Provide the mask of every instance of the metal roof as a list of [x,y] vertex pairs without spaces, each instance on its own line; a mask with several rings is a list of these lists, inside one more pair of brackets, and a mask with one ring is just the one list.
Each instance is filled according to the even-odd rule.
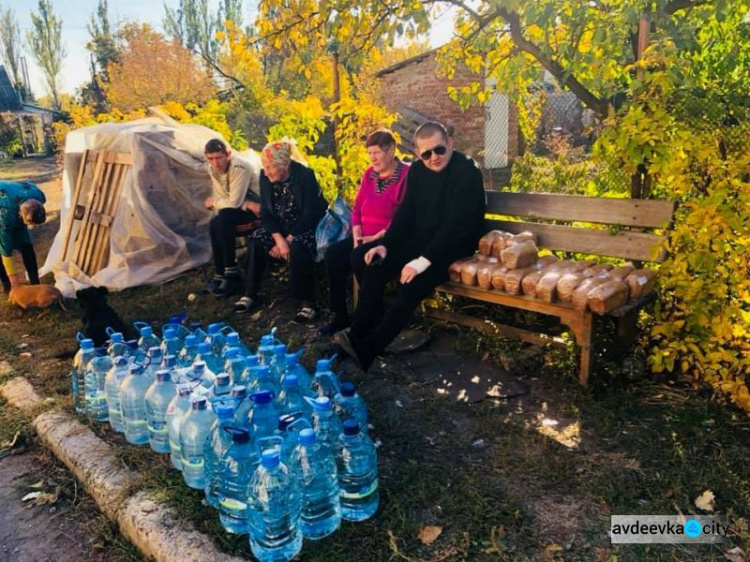
[[17,110],[22,108],[21,100],[10,79],[6,71],[4,66],[0,65],[0,111]]

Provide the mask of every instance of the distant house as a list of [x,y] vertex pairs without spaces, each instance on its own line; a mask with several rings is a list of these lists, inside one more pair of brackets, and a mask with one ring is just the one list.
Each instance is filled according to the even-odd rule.
[[458,87],[484,81],[483,77],[464,68],[457,68],[453,78],[449,80],[437,74],[436,50],[432,50],[393,65],[380,71],[375,75],[381,80],[385,103],[388,110],[399,114],[403,117],[395,127],[407,143],[411,142],[410,136],[417,124],[429,120],[440,121],[453,129],[457,149],[475,158],[483,168],[491,170],[508,167],[520,152],[518,118],[515,105],[510,103],[508,96],[496,92],[485,106],[474,106],[462,111],[457,103],[450,98],[447,92],[449,86]]

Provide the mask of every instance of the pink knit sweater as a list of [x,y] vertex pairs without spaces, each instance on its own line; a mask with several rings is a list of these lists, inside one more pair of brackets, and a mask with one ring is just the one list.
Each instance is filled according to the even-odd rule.
[[371,166],[365,173],[355,200],[351,218],[352,226],[362,226],[362,236],[371,236],[388,227],[394,214],[404,197],[406,185],[406,179],[409,166],[405,163],[399,162],[393,176],[385,180],[380,180],[383,185],[382,191],[378,194],[378,175]]

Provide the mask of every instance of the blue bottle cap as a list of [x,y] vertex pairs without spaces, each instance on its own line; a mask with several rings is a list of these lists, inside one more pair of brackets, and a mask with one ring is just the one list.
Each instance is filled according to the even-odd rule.
[[122,343],[124,340],[123,334],[119,332],[113,332],[110,336],[110,342],[113,343]]
[[130,366],[130,374],[133,375],[142,375],[144,371],[143,365],[135,364]]
[[164,329],[164,338],[166,338],[173,339],[177,337],[177,330],[175,327],[169,326]]
[[207,354],[211,352],[211,347],[210,343],[206,342],[202,342],[198,344],[198,346],[197,350],[199,354],[203,355]]
[[283,385],[284,388],[290,388],[297,387],[298,385],[298,379],[297,375],[293,374],[289,374],[284,378]]
[[127,358],[120,356],[119,356],[114,359],[113,363],[116,368],[121,368],[127,365],[129,363],[128,362]]
[[350,436],[359,434],[360,430],[359,424],[356,419],[349,418],[343,422],[343,430],[344,434]]
[[204,371],[205,373],[206,367],[206,363],[203,361],[195,361],[193,365],[193,369],[198,375],[203,374]]
[[240,354],[240,350],[239,349],[235,347],[230,347],[225,353],[225,359],[228,360],[232,359],[236,357]]
[[262,452],[261,463],[265,468],[274,468],[280,464],[280,460],[279,453],[278,449],[269,449]]
[[354,383],[346,381],[341,383],[341,394],[346,397],[351,397],[355,395],[356,389]]
[[249,355],[245,357],[245,362],[248,367],[254,367],[259,365],[259,359],[257,355]]
[[185,347],[192,347],[197,345],[198,343],[198,337],[192,334],[190,334],[185,337],[184,343]]
[[191,394],[192,392],[192,386],[189,384],[183,383],[185,384],[181,384],[177,385],[177,390],[179,395],[182,396],[186,396]]
[[83,339],[85,340],[81,340],[80,345],[81,349],[88,351],[94,349],[94,344],[93,340],[89,339]]
[[164,363],[165,367],[170,368],[174,367],[176,364],[177,360],[176,356],[172,355],[166,355],[164,358]]
[[270,378],[270,368],[264,365],[260,365],[253,368],[255,374],[258,379],[266,379]]
[[165,369],[161,369],[156,372],[156,380],[159,382],[167,382],[171,380],[171,374],[169,370]]
[[235,409],[231,403],[223,402],[219,402],[214,405],[214,410],[217,416],[224,419],[233,417]]
[[275,346],[274,347],[274,354],[279,355],[286,355],[287,351],[287,348],[285,344],[279,344]]
[[327,396],[318,396],[313,402],[313,408],[317,411],[322,412],[329,411],[331,407],[330,400]]
[[260,391],[253,394],[252,397],[255,404],[267,404],[271,403],[273,397],[271,391]]
[[216,385],[221,387],[225,386],[229,386],[231,383],[231,379],[229,373],[224,372],[216,374]]
[[319,359],[316,364],[316,367],[317,371],[329,371],[330,369],[330,360],[328,359]]
[[244,399],[247,395],[247,390],[245,385],[237,385],[233,387],[232,392],[232,397],[235,398]]
[[151,357],[154,357],[161,354],[161,350],[159,346],[154,346],[149,348],[148,347],[147,356]]
[[191,406],[193,410],[205,410],[207,407],[207,401],[205,397],[201,396],[195,397],[192,401]]
[[286,356],[287,364],[289,367],[296,366],[299,362],[299,357],[296,353],[294,354],[287,354]]
[[153,331],[151,327],[149,326],[145,326],[140,328],[139,332],[142,337],[148,337],[153,335]]
[[240,340],[239,335],[237,332],[230,332],[226,337],[226,341],[228,345],[238,344]]
[[298,439],[299,444],[305,445],[309,445],[315,443],[317,439],[317,437],[313,429],[309,428],[306,428],[301,430],[299,434]]
[[107,355],[107,350],[105,347],[101,347],[99,348],[95,348],[95,355],[98,357],[102,357]]
[[227,427],[223,429],[228,432],[231,436],[233,443],[241,444],[245,444],[250,442],[250,433],[246,429],[240,428],[231,427]]
[[221,332],[222,324],[218,323],[213,323],[208,325],[208,334],[211,335],[215,335]]

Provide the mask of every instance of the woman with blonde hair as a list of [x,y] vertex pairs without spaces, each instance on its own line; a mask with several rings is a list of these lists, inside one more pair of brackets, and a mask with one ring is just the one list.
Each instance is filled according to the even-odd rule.
[[260,178],[261,205],[260,214],[261,226],[252,235],[248,246],[245,282],[245,295],[234,305],[235,313],[245,313],[261,305],[259,294],[264,272],[270,258],[285,260],[289,265],[292,297],[301,301],[301,307],[294,320],[301,323],[316,319],[314,263],[316,252],[315,230],[327,207],[326,201],[313,171],[299,162],[293,160],[294,146],[289,140],[268,142],[261,152],[262,171]]

